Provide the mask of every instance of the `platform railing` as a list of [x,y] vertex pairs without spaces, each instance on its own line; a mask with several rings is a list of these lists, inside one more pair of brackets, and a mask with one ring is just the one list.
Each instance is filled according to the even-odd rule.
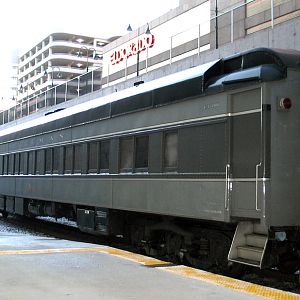
[[44,108],[56,105],[79,97],[97,90],[101,89],[102,72],[102,68],[99,68],[74,78],[62,84],[53,87],[37,95],[35,95],[26,99],[21,102],[16,102],[16,105],[7,110],[0,113],[0,125],[7,123],[32,114]]
[[[177,49],[181,46],[190,43],[189,51],[191,55],[196,54],[200,55],[202,51],[210,49],[212,40],[214,43],[214,47],[218,47],[219,44],[231,43],[235,42],[235,24],[242,19],[245,20],[247,17],[247,6],[252,3],[259,2],[258,0],[248,0],[243,3],[227,10],[218,13],[218,15],[210,18],[210,19],[170,36],[169,63],[170,64],[179,59],[183,55],[187,55],[187,52],[182,53]],[[274,0],[266,0],[266,3],[269,2],[268,6],[270,11],[270,28],[274,27]],[[205,44],[205,37],[209,34],[211,35]],[[243,17],[239,16],[239,12],[243,11]],[[198,42],[191,43],[193,41],[197,41]]]

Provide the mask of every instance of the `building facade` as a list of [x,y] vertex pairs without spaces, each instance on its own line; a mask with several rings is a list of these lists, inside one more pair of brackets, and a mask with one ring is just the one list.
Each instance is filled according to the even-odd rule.
[[[148,80],[163,76],[180,70],[256,47],[287,48],[300,50],[300,43],[298,30],[300,19],[300,1],[295,0],[180,0],[180,6],[140,28],[104,47],[103,66],[103,87],[126,81],[132,78],[138,81]],[[148,25],[152,36],[150,40],[145,34]],[[131,49],[139,49],[135,51],[128,51]]]
[[18,92],[17,101],[23,101],[39,94],[54,86],[64,83],[69,80],[86,72],[102,66],[103,46],[107,45],[109,41],[104,39],[74,34],[62,33],[53,33],[41,41],[24,54],[20,56],[18,68]]

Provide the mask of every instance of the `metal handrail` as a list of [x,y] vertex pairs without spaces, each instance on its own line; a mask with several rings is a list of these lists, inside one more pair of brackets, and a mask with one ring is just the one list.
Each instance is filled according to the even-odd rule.
[[256,165],[256,169],[255,172],[256,170],[255,185],[255,205],[256,211],[261,211],[261,208],[258,207],[258,181],[259,173],[259,169],[262,165],[262,163],[260,163]]
[[225,171],[226,175],[225,176],[225,200],[224,198],[225,203],[224,208],[225,206],[225,210],[229,210],[229,199],[230,183],[230,164],[226,164]]
[[[64,99],[59,103],[68,101],[68,87],[74,89],[74,87],[70,83],[76,81],[76,93],[69,95],[73,98],[77,98],[81,95],[84,95],[94,91],[97,89],[96,86],[101,86],[101,81],[100,83],[97,81],[102,79],[102,66],[89,72],[82,74],[67,81],[62,84],[57,85],[39,94],[26,99],[26,100],[20,102],[16,102],[15,106],[1,112],[2,114],[2,124],[5,124],[15,120],[31,114],[39,110],[39,108],[49,107],[57,104],[59,100]],[[84,77],[88,78],[82,81],[87,82],[88,79],[88,87],[90,88],[85,91],[80,92],[80,86],[81,78],[85,78]],[[59,97],[57,91],[60,87],[64,87],[64,97],[62,98]],[[100,79],[94,74],[97,72],[101,72]],[[34,104],[34,108],[31,112],[30,109]],[[51,95],[50,99],[46,96],[50,94]],[[44,105],[40,105],[41,102]],[[11,118],[11,114],[14,116]]]

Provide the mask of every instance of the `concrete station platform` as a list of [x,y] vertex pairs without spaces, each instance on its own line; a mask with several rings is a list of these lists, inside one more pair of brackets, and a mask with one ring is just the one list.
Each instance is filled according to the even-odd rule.
[[172,265],[166,262],[121,250],[105,246],[63,240],[20,233],[0,232],[0,300],[69,299],[87,299],[92,300],[96,299],[113,300],[122,299],[139,300],[156,299],[171,300],[181,299],[228,299],[232,300],[243,299],[300,299],[300,295],[296,295],[225,277],[183,266]]

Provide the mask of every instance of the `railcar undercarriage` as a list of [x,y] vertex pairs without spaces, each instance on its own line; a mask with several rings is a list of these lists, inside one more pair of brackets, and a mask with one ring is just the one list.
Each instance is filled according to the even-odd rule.
[[[80,230],[95,235],[105,235],[111,237],[116,236],[121,237],[132,244],[141,252],[151,256],[162,257],[174,263],[185,264],[202,269],[238,277],[245,269],[245,265],[229,262],[227,259],[236,227],[235,223],[230,224],[164,216],[101,208],[78,206],[69,204],[28,199],[24,199],[24,215],[28,217],[47,216],[57,218],[63,217],[76,222]],[[266,249],[267,253],[264,263],[264,268],[278,269],[282,273],[292,274],[300,270],[300,229],[296,227],[291,228],[272,228],[269,232],[269,241]],[[7,217],[7,213],[14,213],[11,211],[7,211],[5,206],[1,211],[3,217]]]

